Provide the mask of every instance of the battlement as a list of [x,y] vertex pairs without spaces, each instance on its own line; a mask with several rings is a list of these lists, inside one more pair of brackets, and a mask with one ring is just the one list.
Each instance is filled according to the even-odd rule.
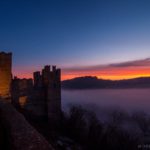
[[53,66],[48,65],[44,66],[44,67],[41,72],[39,71],[37,71],[33,73],[34,85],[35,87],[39,86],[38,87],[42,84],[43,86],[47,86],[48,85],[54,81],[56,80],[60,80],[60,78],[61,70],[56,68],[56,66]]
[[56,66],[51,65],[53,66],[47,65],[43,67],[45,68],[43,70],[47,72],[54,72],[58,70],[60,69],[56,68]]
[[5,53],[7,52],[0,52],[0,58],[5,58],[3,59],[10,58],[12,57],[12,53],[11,52]]
[[0,55],[12,55],[11,51],[10,53],[9,51],[8,53],[3,51],[1,53],[0,51]]

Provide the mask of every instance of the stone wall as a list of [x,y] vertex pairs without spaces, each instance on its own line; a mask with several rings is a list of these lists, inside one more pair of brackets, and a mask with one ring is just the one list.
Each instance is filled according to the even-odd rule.
[[[37,110],[36,112],[37,114],[37,111],[39,116],[41,112],[41,116],[45,113],[49,122],[52,123],[60,121],[61,107],[61,79],[60,81],[61,74],[61,70],[56,68],[56,66],[48,66],[48,65],[44,67],[41,72],[34,72],[34,97],[36,100],[36,106]],[[44,109],[39,109],[42,108]]]
[[12,76],[11,72],[12,64],[12,54],[10,53],[0,52],[0,97],[4,98],[9,99],[11,94],[10,92],[11,88],[11,77],[12,79],[11,75]]
[[33,80],[31,79],[20,79],[16,77],[12,79],[12,104],[17,108],[22,109],[22,107],[28,116],[41,119],[47,120],[51,123],[58,122],[60,121],[61,111],[61,79],[60,81],[61,74],[61,70],[56,68],[56,66],[45,66],[40,73],[40,71],[38,71],[33,73]]
[[13,79],[12,80],[12,90],[11,88],[12,95],[11,93],[12,97],[12,104],[17,107],[21,106],[22,107],[23,107],[29,102],[33,95],[33,83],[32,79],[20,79],[16,77]]
[[48,120],[50,123],[54,123],[53,122],[57,124],[58,122],[59,124],[61,113],[61,80],[60,82],[61,71],[60,69],[56,69],[56,68],[54,65],[53,68],[51,72],[51,77],[49,81],[47,92],[47,99],[48,115]]
[[44,137],[35,130],[26,120],[23,115],[16,111],[16,109],[10,104],[0,101],[0,119],[2,124],[6,131],[8,139],[10,149],[13,150],[54,150],[50,144],[46,141]]

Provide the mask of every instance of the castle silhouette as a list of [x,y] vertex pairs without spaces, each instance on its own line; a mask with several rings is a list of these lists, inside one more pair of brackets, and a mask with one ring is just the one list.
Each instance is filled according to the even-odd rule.
[[0,98],[9,103],[12,103],[17,109],[21,109],[23,110],[32,116],[39,118],[44,118],[49,119],[47,120],[51,122],[60,120],[61,108],[61,78],[60,80],[61,74],[61,70],[56,68],[56,66],[45,66],[40,73],[40,71],[38,71],[33,73],[33,79],[21,79],[12,76],[12,53],[10,53],[0,52]]

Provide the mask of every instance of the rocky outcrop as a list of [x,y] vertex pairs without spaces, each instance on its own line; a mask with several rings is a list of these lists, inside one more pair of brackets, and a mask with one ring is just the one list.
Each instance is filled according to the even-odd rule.
[[11,104],[6,103],[2,101],[0,101],[0,117],[2,124],[5,128],[10,146],[11,150],[54,150],[50,144],[46,141],[44,137],[35,130],[26,120],[23,115],[18,112]]

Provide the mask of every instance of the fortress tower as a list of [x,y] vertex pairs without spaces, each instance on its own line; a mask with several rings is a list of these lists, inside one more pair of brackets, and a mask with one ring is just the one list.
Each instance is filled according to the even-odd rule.
[[[46,104],[41,103],[41,107],[43,105],[45,108],[45,112],[47,115],[48,120],[53,123],[54,122],[58,122],[60,120],[61,108],[61,82],[60,78],[61,74],[61,70],[56,68],[56,66],[45,66],[42,70],[42,72],[34,72],[34,88],[39,91],[37,92],[42,94],[40,99]],[[40,96],[41,95],[37,96],[40,97]],[[44,98],[41,97],[44,96]]]
[[11,86],[12,74],[11,70],[12,66],[12,53],[10,53],[0,52],[0,96],[1,98],[5,98],[7,101],[11,96]]
[[52,68],[49,66],[45,66],[45,67],[42,71],[42,78],[44,86],[46,91],[45,90],[47,104],[47,108],[48,118],[49,122],[54,121],[54,122],[58,122],[60,120],[61,106],[61,80],[60,82],[61,71],[60,69],[56,69],[56,66],[52,66]]

